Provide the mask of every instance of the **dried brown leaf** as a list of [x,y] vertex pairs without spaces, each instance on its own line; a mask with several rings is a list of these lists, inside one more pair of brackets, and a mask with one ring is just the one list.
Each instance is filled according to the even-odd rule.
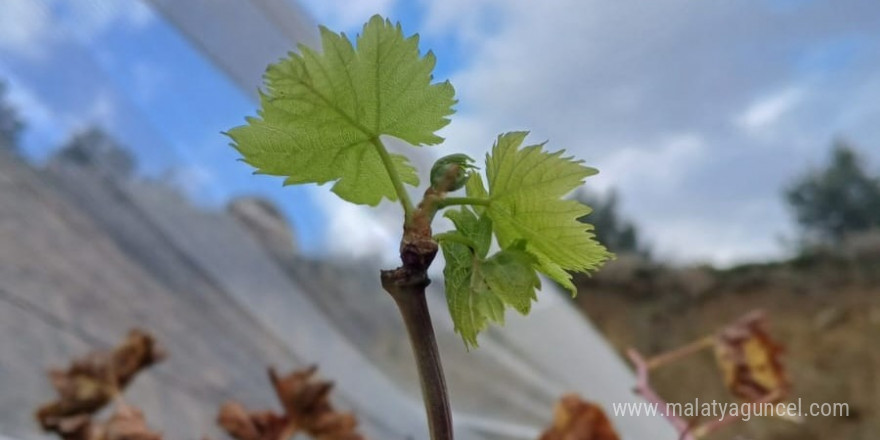
[[242,405],[236,402],[228,402],[221,407],[218,417],[218,424],[231,436],[239,440],[271,440],[278,439],[288,424],[287,419],[270,411],[265,411],[249,413]]
[[328,399],[333,386],[332,382],[322,381],[315,378],[317,367],[313,366],[301,370],[297,370],[283,376],[270,367],[268,372],[271,383],[284,410],[284,414],[280,415],[269,411],[249,412],[237,402],[228,402],[222,406],[217,421],[228,434],[238,440],[285,440],[297,432],[303,432],[318,440],[365,440],[357,431],[357,420],[353,414],[337,412]]
[[109,419],[102,424],[96,425],[92,428],[90,440],[161,440],[162,436],[158,433],[151,430],[147,427],[143,412],[133,407],[124,405],[119,407]]
[[540,440],[619,440],[620,438],[602,409],[596,404],[582,400],[577,394],[568,394],[563,396],[555,406],[553,425],[541,435]]
[[92,426],[92,419],[91,414],[79,414],[57,419],[51,430],[65,440],[89,440]]
[[362,440],[365,438],[356,432],[357,420],[351,413],[326,412],[318,416],[311,425],[308,432],[316,439],[325,440]]
[[715,348],[716,360],[722,372],[726,386],[733,395],[749,401],[761,401],[766,400],[779,401],[789,392],[789,381],[781,357],[785,349],[769,335],[766,315],[761,311],[756,311],[746,315],[717,334]]
[[138,372],[164,358],[165,354],[150,334],[137,329],[130,331],[125,341],[110,351],[99,351],[93,352],[78,360],[74,360],[66,370],[53,370],[49,372],[49,378],[58,395],[57,400],[44,405],[37,410],[36,417],[44,430],[54,432],[66,439],[81,438],[83,426],[89,425],[90,417],[114,398],[134,377]]

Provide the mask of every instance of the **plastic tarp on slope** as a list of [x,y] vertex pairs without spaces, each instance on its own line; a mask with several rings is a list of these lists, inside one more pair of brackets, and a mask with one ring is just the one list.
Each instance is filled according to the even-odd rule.
[[[92,349],[114,346],[130,327],[142,327],[154,333],[172,356],[136,379],[126,393],[127,399],[145,410],[149,424],[162,430],[171,438],[222,438],[214,422],[219,404],[235,398],[251,408],[270,408],[276,404],[265,374],[265,366],[274,365],[283,371],[314,361],[294,352],[262,322],[251,315],[209,274],[188,259],[189,255],[148,221],[133,202],[126,201],[128,190],[85,170],[45,176],[0,151],[0,358],[0,432],[25,439],[47,438],[39,430],[32,414],[37,406],[50,400],[54,393],[45,372],[49,367],[59,367]],[[405,438],[414,430],[405,426],[419,421],[400,422],[386,417],[384,410],[406,411],[413,406],[407,401],[395,408],[384,390],[360,413],[365,430],[373,438]],[[341,389],[334,398],[342,408],[351,409],[359,406]],[[247,241],[247,230],[233,230]],[[50,182],[58,183],[66,192],[59,192]],[[354,365],[369,365],[363,361],[355,360]]]

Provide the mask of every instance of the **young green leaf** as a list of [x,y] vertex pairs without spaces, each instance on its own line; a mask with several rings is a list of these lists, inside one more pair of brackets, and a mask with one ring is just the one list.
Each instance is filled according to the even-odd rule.
[[453,86],[448,82],[432,83],[435,59],[431,51],[420,57],[417,35],[405,38],[400,27],[376,15],[365,25],[355,48],[345,34],[337,34],[321,26],[322,54],[300,45],[300,54],[295,53],[268,68],[265,76],[266,92],[261,94],[260,118],[247,118],[248,124],[234,128],[228,133],[245,162],[256,168],[259,173],[286,177],[285,184],[336,182],[332,190],[345,200],[360,204],[377,205],[383,197],[396,201],[403,184],[395,185],[395,180],[417,186],[419,177],[405,156],[387,153],[380,140],[380,135],[391,135],[414,145],[435,145],[443,140],[434,132],[447,125],[455,103]]
[[[480,174],[473,172],[465,185],[466,194],[470,197],[480,199],[488,199],[488,194]],[[478,214],[482,215],[485,211],[485,207],[476,205],[472,207]]]
[[485,197],[487,192],[491,201],[485,213],[492,221],[495,235],[502,249],[510,249],[515,244],[524,241],[526,251],[537,259],[537,269],[562,285],[574,294],[576,290],[567,271],[587,272],[596,269],[613,255],[594,239],[591,226],[576,220],[590,212],[590,208],[576,201],[562,199],[565,195],[581,185],[586,177],[598,173],[595,169],[584,166],[581,161],[562,156],[564,151],[550,153],[543,150],[543,144],[519,148],[528,132],[511,132],[499,136],[486,161],[488,192],[483,188],[481,180],[472,178],[467,187],[469,197]]
[[540,282],[534,267],[537,263],[535,257],[526,252],[522,243],[500,251],[487,258],[492,232],[492,224],[487,216],[477,216],[469,207],[456,211],[447,211],[446,216],[452,220],[456,227],[455,231],[445,233],[440,236],[440,245],[447,263],[444,271],[447,301],[455,329],[461,336],[467,346],[477,347],[477,334],[488,326],[489,321],[503,323],[505,306],[510,306],[525,315],[535,299],[535,289],[540,287]]

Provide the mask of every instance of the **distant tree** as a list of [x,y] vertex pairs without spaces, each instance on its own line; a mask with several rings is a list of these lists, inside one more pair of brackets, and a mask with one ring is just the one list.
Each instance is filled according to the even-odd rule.
[[122,178],[130,176],[135,167],[135,161],[130,152],[113,137],[99,127],[93,126],[72,136],[55,154],[51,161],[57,164],[74,165],[91,168],[104,174]]
[[7,86],[5,82],[0,81],[0,149],[4,150],[17,152],[19,147],[19,138],[21,133],[24,128],[24,124],[20,118],[17,110],[11,104],[7,102]]
[[865,161],[857,151],[845,142],[837,141],[833,146],[830,161],[824,168],[810,171],[793,182],[785,191],[785,197],[806,237],[832,243],[840,243],[847,235],[880,227],[880,180],[877,176],[869,174],[865,168]]
[[595,225],[596,238],[611,251],[620,254],[629,253],[638,254],[646,256],[650,253],[647,247],[640,243],[638,231],[634,224],[620,216],[618,204],[619,200],[617,191],[612,189],[603,197],[582,189],[576,193],[575,198],[594,209],[591,213],[578,220]]

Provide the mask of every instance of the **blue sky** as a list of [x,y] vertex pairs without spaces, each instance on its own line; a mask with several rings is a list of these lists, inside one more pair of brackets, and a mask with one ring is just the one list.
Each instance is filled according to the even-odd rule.
[[[804,170],[822,163],[832,140],[840,135],[863,149],[873,171],[878,169],[880,147],[880,3],[869,0],[748,0],[720,3],[667,0],[634,3],[605,0],[419,0],[307,1],[301,2],[316,22],[352,34],[376,11],[401,21],[407,33],[420,32],[423,49],[431,48],[439,58],[435,77],[453,80],[460,103],[452,123],[440,133],[449,139],[444,152],[463,151],[480,158],[498,132],[530,128],[535,142],[549,139],[549,148],[566,148],[602,171],[586,185],[596,191],[618,188],[625,214],[635,219],[660,256],[674,261],[707,261],[724,264],[784,255],[779,238],[793,236],[792,220],[780,197],[781,187]],[[0,9],[0,75],[11,83],[10,97],[30,123],[24,142],[28,155],[39,161],[75,131],[97,122],[137,152],[145,175],[171,175],[198,203],[216,207],[235,194],[263,193],[280,203],[297,230],[300,247],[310,253],[348,248],[337,240],[343,232],[362,249],[393,248],[397,233],[384,216],[335,202],[325,187],[281,187],[277,179],[252,176],[219,132],[241,123],[243,116],[253,114],[255,105],[167,23],[138,0],[64,1],[7,0]]]

